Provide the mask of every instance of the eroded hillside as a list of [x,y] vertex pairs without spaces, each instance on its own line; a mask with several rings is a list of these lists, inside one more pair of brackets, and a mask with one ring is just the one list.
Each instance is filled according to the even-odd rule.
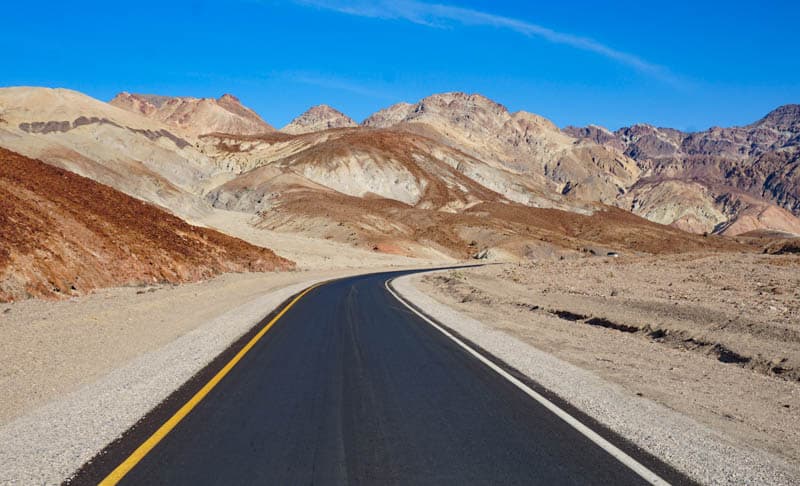
[[270,251],[208,229],[195,227],[156,207],[86,178],[0,148],[0,300],[5,301],[29,297],[50,297],[76,295],[101,287],[162,282],[182,282],[198,280],[224,272],[287,270],[294,265]]
[[579,252],[602,254],[615,251],[659,253],[708,249],[721,250],[744,249],[735,242],[717,237],[705,238],[651,222],[627,212],[601,204],[561,200],[543,191],[532,181],[503,169],[490,166],[471,156],[416,133],[386,129],[343,129],[299,136],[238,137],[218,134],[204,138],[208,155],[240,174],[208,194],[207,199],[216,208],[254,213],[261,220],[256,226],[272,231],[301,233],[377,251],[413,256],[426,254],[429,249],[452,258],[467,258],[484,253],[503,258],[533,257],[544,254]]

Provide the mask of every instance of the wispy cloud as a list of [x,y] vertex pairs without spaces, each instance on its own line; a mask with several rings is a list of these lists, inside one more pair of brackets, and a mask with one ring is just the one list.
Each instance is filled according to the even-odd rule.
[[371,88],[360,82],[349,79],[331,75],[315,73],[301,72],[288,72],[283,74],[283,76],[293,82],[329,89],[344,91],[370,98],[381,99],[395,99],[392,94]]
[[590,38],[554,30],[528,21],[450,5],[426,3],[414,0],[380,0],[374,1],[352,0],[293,0],[297,4],[356,16],[383,19],[403,20],[428,27],[443,28],[459,25],[466,26],[486,26],[513,31],[526,36],[542,38],[552,43],[566,45],[582,50],[592,52],[633,68],[641,72],[665,81],[677,84],[680,80],[668,68],[648,61],[636,55],[613,48]]
[[361,81],[325,73],[306,71],[273,71],[261,75],[239,76],[223,75],[218,73],[198,72],[189,72],[185,74],[194,78],[206,79],[231,85],[245,84],[252,86],[262,86],[266,83],[276,80],[318,87],[328,89],[348,92],[369,98],[385,100],[396,100],[396,95],[392,92],[380,90],[367,85],[367,81]]

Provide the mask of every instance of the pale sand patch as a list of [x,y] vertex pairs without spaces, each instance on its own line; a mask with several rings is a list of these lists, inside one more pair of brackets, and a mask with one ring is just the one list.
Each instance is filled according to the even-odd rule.
[[[279,232],[255,227],[251,223],[258,221],[259,217],[246,213],[216,209],[212,209],[208,214],[201,218],[191,221],[191,224],[212,228],[229,235],[234,236],[255,245],[271,249],[280,256],[295,261],[299,269],[358,268],[377,266],[393,266],[397,265],[412,266],[454,263],[454,259],[430,249],[428,258],[413,258],[357,248],[347,244],[308,236],[302,234]],[[313,228],[308,228],[308,232],[313,232]]]

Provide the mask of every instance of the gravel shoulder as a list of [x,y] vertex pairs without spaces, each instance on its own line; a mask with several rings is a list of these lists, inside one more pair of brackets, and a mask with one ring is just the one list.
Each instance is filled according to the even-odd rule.
[[[641,437],[646,443],[665,422],[666,415],[686,418],[653,444],[661,457],[679,458],[686,468],[707,471],[699,476],[706,483],[731,483],[724,470],[710,464],[715,460],[737,472],[739,480],[755,481],[759,476],[747,475],[772,469],[771,464],[793,472],[794,483],[800,476],[800,384],[795,377],[798,355],[798,285],[800,258],[754,255],[687,255],[653,258],[586,258],[571,260],[545,260],[522,264],[508,264],[434,273],[412,278],[432,307],[445,307],[481,322],[475,341],[490,348],[493,338],[509,344],[498,349],[498,356],[512,364],[521,359],[524,370],[526,356],[548,354],[568,368],[590,373],[600,388],[617,390],[631,406],[634,419],[623,427],[625,436]],[[695,450],[685,443],[702,430],[705,438],[695,443]],[[662,449],[672,443],[680,447],[674,450]],[[597,407],[595,403],[583,403],[590,410]],[[702,445],[710,437],[715,445]],[[567,396],[575,395],[574,390],[564,390]],[[619,419],[605,417],[614,424]]]
[[0,484],[58,484],[132,425],[287,298],[313,283],[343,276],[386,270],[390,268],[371,268],[277,273],[227,274],[212,280],[189,285],[107,289],[88,296],[60,302],[33,300],[0,306],[0,396],[4,397],[0,402],[0,444]]
[[0,394],[4,397],[0,404],[0,426],[40,405],[89,383],[136,357],[165,345],[208,321],[276,289],[308,280],[337,276],[354,271],[332,271],[320,272],[295,272],[227,274],[211,280],[192,284],[113,288],[100,290],[88,296],[55,302],[32,299],[10,304],[0,304]]

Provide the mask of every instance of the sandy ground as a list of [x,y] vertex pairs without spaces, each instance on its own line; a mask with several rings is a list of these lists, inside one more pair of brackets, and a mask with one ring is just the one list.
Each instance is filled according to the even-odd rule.
[[[88,296],[57,302],[30,300],[12,304],[0,304],[0,397],[0,426],[42,404],[65,395],[119,367],[138,356],[161,347],[203,324],[262,295],[279,288],[314,279],[336,277],[360,272],[352,269],[266,273],[227,274],[212,280],[193,284],[104,289]],[[265,315],[272,309],[264,309]]]
[[439,252],[430,251],[430,258],[426,259],[411,258],[403,256],[355,248],[348,244],[306,236],[297,233],[279,232],[258,228],[250,224],[258,219],[255,215],[240,212],[215,209],[210,214],[200,219],[192,221],[192,224],[213,228],[229,235],[235,236],[255,245],[272,249],[277,254],[295,262],[300,269],[359,268],[369,266],[396,265],[414,266],[422,264],[449,263],[455,261]]
[[420,289],[443,303],[553,355],[618,384],[634,395],[648,398],[699,421],[738,443],[765,450],[800,465],[800,384],[798,374],[800,355],[800,261],[799,257],[731,254],[628,258],[592,258],[538,261],[524,264],[505,264],[418,277]]

